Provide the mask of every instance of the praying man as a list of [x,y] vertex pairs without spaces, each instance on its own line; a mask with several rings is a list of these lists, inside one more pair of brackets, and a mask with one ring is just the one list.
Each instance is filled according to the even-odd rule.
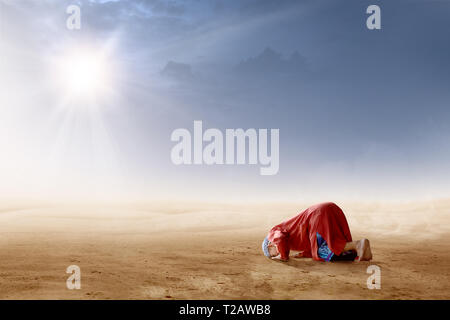
[[305,257],[320,261],[336,261],[340,260],[353,261],[370,261],[372,256],[369,239],[362,239],[357,241],[353,241],[346,218],[342,210],[334,203],[328,202],[312,206],[292,218],[281,223],[273,227],[269,232],[262,244],[262,248],[265,256],[275,260],[288,261],[291,250],[300,252],[293,257],[298,258]]

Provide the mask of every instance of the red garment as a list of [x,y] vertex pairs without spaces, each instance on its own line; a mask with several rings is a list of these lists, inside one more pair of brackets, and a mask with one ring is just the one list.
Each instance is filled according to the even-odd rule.
[[331,251],[336,255],[340,255],[345,247],[346,243],[352,241],[350,230],[347,221],[343,212],[336,204],[329,202],[316,205],[309,208],[292,218],[272,228],[268,235],[268,239],[277,246],[282,259],[288,260],[290,250],[301,251],[303,257],[311,257],[315,260],[324,261],[318,255],[318,248],[316,236],[317,232],[324,238]]

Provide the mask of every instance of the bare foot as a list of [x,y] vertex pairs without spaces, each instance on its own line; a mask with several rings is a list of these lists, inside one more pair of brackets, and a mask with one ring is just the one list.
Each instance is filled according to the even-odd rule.
[[273,260],[285,262],[289,261],[284,259],[283,259],[280,254],[276,256],[271,258]]
[[357,259],[356,257],[355,261],[369,261],[372,259],[372,255],[370,245],[370,243],[368,239],[362,239],[356,242]]

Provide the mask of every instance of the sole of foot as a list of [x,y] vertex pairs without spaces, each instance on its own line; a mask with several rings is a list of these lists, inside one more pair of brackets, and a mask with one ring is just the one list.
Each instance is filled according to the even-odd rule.
[[357,253],[358,257],[354,260],[358,262],[361,261],[369,261],[372,259],[372,255],[370,245],[370,243],[368,239],[362,239],[358,241],[357,240],[356,250],[357,248]]

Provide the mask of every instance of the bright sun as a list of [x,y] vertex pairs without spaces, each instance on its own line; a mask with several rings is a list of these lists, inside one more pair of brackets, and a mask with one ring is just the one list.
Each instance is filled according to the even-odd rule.
[[59,77],[60,85],[63,85],[67,91],[68,90],[71,95],[82,97],[97,95],[105,89],[108,81],[108,69],[106,65],[106,59],[103,54],[94,51],[84,50],[78,50],[72,52],[58,62]]
[[102,62],[98,57],[94,55],[83,54],[78,56],[73,57],[71,61],[67,66],[66,74],[68,83],[71,89],[75,91],[84,92],[89,92],[97,89],[102,84],[103,80],[104,72]]

